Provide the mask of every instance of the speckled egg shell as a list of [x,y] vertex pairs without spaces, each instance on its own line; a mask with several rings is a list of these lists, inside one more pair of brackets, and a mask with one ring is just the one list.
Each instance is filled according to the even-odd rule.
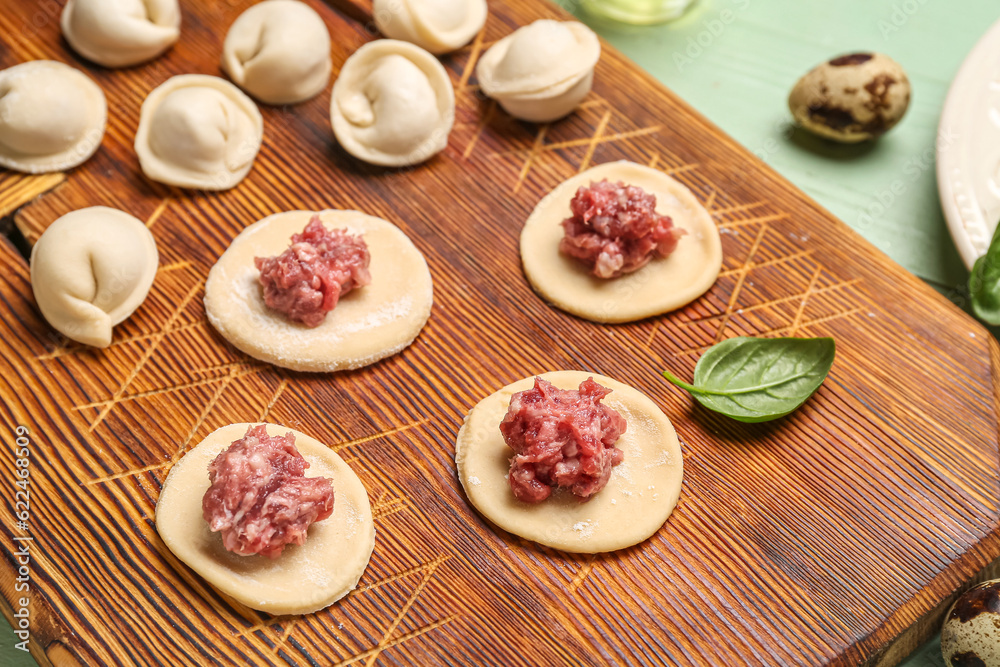
[[821,136],[846,143],[854,143],[875,138],[883,134],[899,122],[908,108],[911,90],[909,81],[902,67],[886,55],[875,53],[853,53],[835,58],[814,68],[799,80],[791,92],[788,103],[795,120],[807,129]]
[[946,665],[954,667],[1000,667],[1000,580],[991,580],[978,585],[962,595],[948,611],[941,633],[942,654]]

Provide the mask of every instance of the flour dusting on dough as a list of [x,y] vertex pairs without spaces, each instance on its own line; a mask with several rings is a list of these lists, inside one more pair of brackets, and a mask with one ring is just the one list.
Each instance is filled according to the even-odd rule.
[[674,465],[674,461],[669,452],[663,449],[655,458],[645,465],[646,469],[662,466],[669,466]]
[[572,527],[575,532],[578,533],[581,538],[585,539],[590,537],[593,533],[597,522],[588,520],[589,521],[582,521],[575,523]]
[[406,317],[411,312],[413,303],[411,298],[405,297],[395,301],[385,304],[377,310],[369,313],[363,319],[345,323],[333,330],[340,335],[351,334],[383,326]]

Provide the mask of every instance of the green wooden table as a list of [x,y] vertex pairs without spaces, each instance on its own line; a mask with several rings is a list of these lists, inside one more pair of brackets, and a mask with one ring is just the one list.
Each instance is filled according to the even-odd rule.
[[[700,0],[684,18],[666,26],[637,28],[601,22],[579,14],[615,46],[659,78],[693,106],[901,264],[962,305],[967,274],[948,236],[938,198],[934,170],[934,144],[940,112],[948,86],[967,52],[1000,14],[996,0]],[[838,148],[792,128],[784,102],[791,87],[806,70],[834,55],[855,50],[879,50],[899,61],[909,73],[914,91],[912,107],[901,125],[875,145]],[[29,656],[13,649],[15,638],[7,628],[0,630],[0,665],[12,667],[35,665]],[[923,647],[905,663],[907,667],[940,667],[943,663],[936,639]],[[560,0],[564,6],[579,13],[575,0]]]

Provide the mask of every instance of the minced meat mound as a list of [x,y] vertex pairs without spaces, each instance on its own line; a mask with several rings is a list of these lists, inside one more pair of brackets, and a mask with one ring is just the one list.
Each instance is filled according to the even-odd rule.
[[370,255],[364,240],[341,229],[330,231],[325,228],[318,215],[314,215],[303,232],[292,236],[290,247],[278,256],[255,259],[266,305],[309,327],[316,327],[324,321],[327,313],[334,309],[340,298],[351,290],[371,283],[369,269]]
[[578,390],[562,390],[536,376],[534,388],[513,394],[506,416],[499,426],[505,441],[515,452],[511,462],[508,480],[515,497],[523,502],[538,503],[548,498],[556,486],[566,488],[582,500],[587,500],[603,488],[609,480],[612,467],[623,461],[623,452],[614,446],[627,426],[625,419],[617,412],[600,401],[612,392],[589,378],[581,383]]
[[333,512],[334,496],[332,480],[322,477],[304,478],[304,473],[309,464],[296,449],[292,432],[284,436],[269,436],[264,425],[249,427],[245,436],[220,453],[210,464],[208,469],[211,485],[203,498],[203,515],[213,532],[221,532],[225,549],[242,555],[261,554],[270,558],[277,558],[288,544],[304,544],[309,526],[330,516]]
[[665,258],[673,252],[685,231],[674,226],[670,217],[656,213],[656,197],[636,186],[627,185],[622,182],[612,183],[606,179],[579,189],[570,204],[572,216],[563,221],[564,236],[560,243],[560,251],[585,263],[596,277],[608,279],[639,270],[654,258]]

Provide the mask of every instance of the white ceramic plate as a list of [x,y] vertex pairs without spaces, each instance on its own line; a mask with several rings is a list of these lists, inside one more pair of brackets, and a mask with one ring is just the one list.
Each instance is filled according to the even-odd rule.
[[951,235],[964,262],[970,269],[977,258],[985,253],[1000,216],[1000,21],[985,34],[966,58],[949,90],[940,122],[937,143],[937,176],[942,205]]

